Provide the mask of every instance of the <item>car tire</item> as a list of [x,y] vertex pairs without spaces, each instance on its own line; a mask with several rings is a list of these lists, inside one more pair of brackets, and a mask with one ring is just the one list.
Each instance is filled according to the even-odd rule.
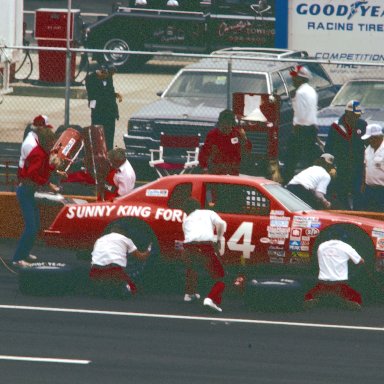
[[98,61],[105,62],[112,64],[119,70],[136,70],[148,61],[151,57],[150,55],[126,54],[121,53],[121,51],[139,50],[139,47],[135,45],[129,43],[127,38],[121,37],[117,37],[108,40],[104,43],[102,49],[107,50],[112,50],[116,52],[112,53],[104,53],[101,58],[100,56]]
[[110,228],[114,225],[122,226],[127,232],[127,237],[131,238],[135,245],[140,251],[144,251],[147,247],[149,243],[152,243],[150,256],[146,260],[142,261],[132,256],[128,256],[127,261],[127,272],[134,282],[138,283],[142,281],[144,274],[148,273],[156,267],[160,258],[160,251],[157,238],[150,226],[142,220],[135,218],[125,218],[114,221],[107,226],[103,234],[110,233]]
[[322,231],[315,241],[312,257],[313,263],[312,262],[313,272],[318,273],[317,251],[320,244],[326,241],[334,239],[343,241],[353,247],[365,260],[365,264],[361,265],[356,265],[352,262],[348,264],[349,272],[349,281],[352,287],[358,291],[363,295],[363,299],[367,299],[370,301],[377,301],[382,296],[383,286],[379,275],[375,269],[375,250],[374,245],[367,233],[355,225],[351,224],[336,224]]
[[87,279],[86,274],[87,272],[65,264],[49,262],[43,262],[41,263],[33,263],[30,267],[21,269],[19,272],[18,277],[19,288],[20,292],[27,295],[46,296],[66,295],[77,293],[82,281]]

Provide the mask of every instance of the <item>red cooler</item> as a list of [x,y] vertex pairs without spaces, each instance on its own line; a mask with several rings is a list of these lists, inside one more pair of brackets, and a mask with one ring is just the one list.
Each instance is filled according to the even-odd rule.
[[[57,9],[41,8],[36,10],[35,23],[35,36],[39,47],[49,47],[66,48],[68,9]],[[66,79],[66,51],[61,51],[39,50],[39,80],[45,82],[64,83]],[[80,10],[76,9],[72,9],[70,14],[71,16],[69,38],[71,47],[75,46],[77,41],[81,39],[81,27]],[[71,80],[74,80],[76,65],[76,53],[71,53]]]
[[72,128],[67,128],[61,135],[55,144],[51,152],[56,153],[62,161],[62,165],[59,169],[67,171],[71,165],[77,157],[83,147],[83,142],[81,134],[76,130]]

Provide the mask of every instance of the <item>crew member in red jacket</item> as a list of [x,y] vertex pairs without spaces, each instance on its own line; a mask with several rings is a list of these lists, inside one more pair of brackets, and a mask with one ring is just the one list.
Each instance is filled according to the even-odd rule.
[[37,190],[44,185],[48,185],[52,191],[56,192],[60,189],[49,181],[51,173],[59,166],[59,159],[53,155],[49,156],[55,140],[55,136],[51,129],[42,128],[36,131],[35,143],[31,143],[31,138],[26,138],[23,143],[21,149],[21,155],[18,172],[19,182],[16,192],[24,220],[25,227],[16,249],[13,259],[13,264],[18,266],[25,267],[29,266],[28,259],[38,233],[40,226],[40,219],[39,210],[35,201],[34,195]]
[[230,110],[225,110],[220,113],[217,124],[217,127],[208,132],[205,142],[201,149],[199,156],[200,167],[204,173],[221,174],[239,175],[241,162],[243,156],[251,151],[252,146],[251,142],[247,139],[244,129],[235,127],[235,118],[234,113]]

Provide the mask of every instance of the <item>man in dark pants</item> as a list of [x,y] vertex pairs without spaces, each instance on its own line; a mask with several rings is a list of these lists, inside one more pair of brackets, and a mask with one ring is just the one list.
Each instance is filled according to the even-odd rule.
[[325,147],[325,152],[330,153],[334,156],[337,170],[337,174],[334,185],[334,190],[337,196],[335,209],[361,210],[362,204],[361,189],[364,165],[364,150],[365,144],[361,139],[365,132],[367,124],[365,120],[361,119],[362,112],[359,101],[355,100],[350,100],[345,107],[345,112],[340,118],[331,125],[328,135]]
[[115,72],[115,67],[102,65],[98,70],[86,77],[86,88],[88,95],[88,103],[91,110],[91,119],[92,125],[103,125],[106,142],[107,150],[113,149],[113,145],[115,130],[115,122],[119,117],[118,106],[116,102],[116,98],[120,103],[122,100],[122,96],[115,91],[113,83],[113,75]]
[[285,180],[288,181],[297,173],[297,169],[304,169],[312,165],[316,158],[321,155],[321,151],[317,144],[317,120],[318,98],[317,92],[309,83],[312,75],[306,66],[297,65],[290,73],[295,90],[292,96],[292,106],[294,111],[293,122],[293,132],[290,139],[286,162]]

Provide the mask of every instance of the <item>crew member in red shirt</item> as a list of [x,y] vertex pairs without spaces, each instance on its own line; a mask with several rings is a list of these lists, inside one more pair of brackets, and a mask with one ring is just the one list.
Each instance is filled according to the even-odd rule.
[[20,182],[16,190],[16,194],[24,220],[25,227],[16,249],[13,259],[13,264],[19,266],[24,267],[29,266],[28,259],[40,228],[40,220],[39,209],[35,201],[34,194],[42,186],[47,185],[53,192],[58,192],[60,189],[49,181],[51,173],[59,166],[59,159],[50,153],[54,143],[55,136],[51,129],[37,129],[35,141],[32,146],[30,137],[25,139],[21,148],[21,156],[19,164],[18,175]]
[[242,158],[246,153],[250,153],[252,147],[251,143],[247,138],[244,129],[235,127],[235,118],[234,113],[230,110],[225,110],[220,113],[217,124],[217,127],[208,132],[205,142],[201,149],[199,156],[200,167],[204,173],[221,174],[239,175],[241,162]]

